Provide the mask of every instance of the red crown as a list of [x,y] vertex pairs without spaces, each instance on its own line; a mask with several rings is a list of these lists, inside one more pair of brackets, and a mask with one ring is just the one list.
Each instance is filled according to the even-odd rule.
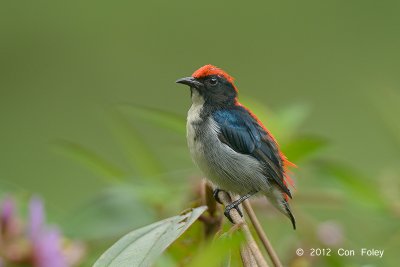
[[226,80],[232,84],[233,84],[234,78],[229,75],[221,69],[217,67],[210,64],[209,64],[202,67],[195,71],[192,75],[192,77],[197,78],[203,78],[210,75],[217,75],[225,78]]

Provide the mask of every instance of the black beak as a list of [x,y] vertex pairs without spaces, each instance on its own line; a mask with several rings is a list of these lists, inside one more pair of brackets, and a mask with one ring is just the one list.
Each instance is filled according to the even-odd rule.
[[191,87],[199,89],[204,85],[195,78],[191,77],[186,77],[177,80],[176,83],[178,83],[190,86]]

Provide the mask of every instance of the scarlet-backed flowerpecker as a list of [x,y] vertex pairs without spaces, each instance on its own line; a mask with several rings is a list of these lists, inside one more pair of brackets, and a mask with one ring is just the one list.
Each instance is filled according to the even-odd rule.
[[287,200],[292,197],[287,183],[291,181],[286,172],[286,167],[291,164],[280,150],[277,141],[251,111],[238,102],[238,91],[233,82],[233,78],[221,69],[211,65],[205,65],[193,73],[191,77],[182,78],[175,82],[190,86],[192,104],[187,115],[187,141],[191,156],[194,162],[217,188],[214,192],[214,196],[218,197],[218,192],[222,190],[240,195],[239,199],[228,205],[225,209],[225,215],[231,220],[229,213],[232,208],[236,209],[242,214],[238,206],[246,199],[254,195],[265,195],[273,205],[290,219],[295,230],[296,226],[295,221]]

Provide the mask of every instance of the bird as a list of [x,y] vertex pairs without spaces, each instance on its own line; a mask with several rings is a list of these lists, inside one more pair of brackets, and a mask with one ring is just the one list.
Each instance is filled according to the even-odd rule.
[[288,185],[294,185],[287,172],[287,168],[294,165],[285,156],[281,151],[275,138],[252,112],[238,101],[238,90],[234,83],[233,77],[221,69],[209,63],[194,72],[191,76],[179,79],[175,82],[189,86],[192,103],[187,115],[186,134],[188,147],[193,161],[215,187],[214,196],[219,203],[218,194],[221,190],[239,195],[240,197],[225,207],[224,215],[233,223],[229,210],[234,208],[243,216],[239,206],[243,201],[253,196],[266,196],[273,206],[289,218],[294,229],[296,229],[296,222],[288,202],[292,195]]

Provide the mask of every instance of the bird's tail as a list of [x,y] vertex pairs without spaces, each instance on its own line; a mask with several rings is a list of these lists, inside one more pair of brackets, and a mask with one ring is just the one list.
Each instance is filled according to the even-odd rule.
[[293,229],[296,229],[296,221],[294,216],[290,208],[287,197],[280,189],[280,188],[274,186],[271,190],[272,192],[265,194],[273,206],[275,206],[279,211],[285,215],[290,219],[293,226]]

